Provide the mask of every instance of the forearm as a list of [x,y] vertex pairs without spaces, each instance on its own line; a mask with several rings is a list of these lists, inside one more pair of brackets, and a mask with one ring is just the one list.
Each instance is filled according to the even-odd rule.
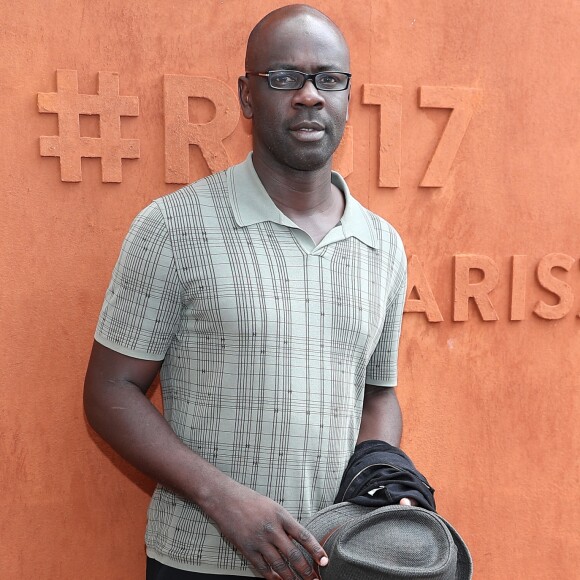
[[89,423],[100,436],[118,453],[138,469],[160,483],[168,487],[204,508],[214,495],[216,487],[236,483],[191,450],[179,440],[163,416],[151,403],[139,386],[127,380],[100,377],[94,373],[86,378],[84,398],[85,410]]
[[375,439],[385,441],[395,446],[400,446],[402,430],[402,416],[400,406],[395,392],[395,388],[389,387],[379,387],[367,385],[365,389],[365,394],[360,428],[357,443],[368,440]]

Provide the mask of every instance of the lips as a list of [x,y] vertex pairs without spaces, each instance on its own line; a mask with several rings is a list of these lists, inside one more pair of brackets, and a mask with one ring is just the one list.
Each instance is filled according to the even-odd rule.
[[290,129],[291,134],[298,140],[304,142],[313,142],[321,140],[324,136],[325,132],[325,127],[321,123],[314,121],[302,121],[291,126]]

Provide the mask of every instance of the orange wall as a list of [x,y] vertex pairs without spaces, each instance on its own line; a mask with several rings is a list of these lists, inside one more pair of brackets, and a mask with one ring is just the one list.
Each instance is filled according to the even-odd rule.
[[[351,150],[346,142],[339,163],[358,199],[391,221],[403,235],[410,260],[411,292],[403,331],[399,392],[405,415],[404,446],[436,487],[439,511],[463,534],[473,552],[476,579],[575,579],[580,568],[579,434],[580,342],[580,214],[578,196],[578,24],[580,11],[578,2],[370,0],[314,1],[341,25],[352,46]],[[0,4],[0,93],[2,198],[0,316],[0,448],[4,465],[0,473],[0,577],[10,579],[142,578],[144,567],[143,530],[151,483],[117,458],[87,427],[81,405],[82,382],[99,308],[122,239],[134,214],[153,198],[177,188],[184,164],[192,181],[210,171],[198,147],[187,145],[190,138],[215,155],[207,159],[213,168],[242,159],[250,146],[249,128],[230,105],[242,66],[246,34],[262,15],[284,2],[239,0],[98,2],[14,2]],[[67,116],[73,125],[81,103],[63,94],[75,73],[62,73],[58,97],[56,70],[77,71],[79,93],[95,95],[99,70],[119,73],[102,76],[101,91],[113,91],[116,77],[124,100],[120,136],[115,137],[115,114],[121,110],[118,97],[84,99],[87,113],[103,113],[102,142],[84,144],[85,154],[109,156],[83,159],[79,173],[79,144],[65,138]],[[99,138],[98,115],[81,117],[81,135]],[[193,125],[210,121],[216,109],[216,124],[196,135]],[[189,99],[189,114],[179,117],[189,94],[214,100]],[[165,162],[166,152],[173,161],[183,155],[176,168]],[[208,81],[165,76],[210,77]],[[122,149],[124,161],[112,155]]]

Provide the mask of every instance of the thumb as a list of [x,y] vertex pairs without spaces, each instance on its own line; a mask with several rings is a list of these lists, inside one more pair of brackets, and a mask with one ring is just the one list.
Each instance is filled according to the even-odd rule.
[[416,506],[417,504],[417,502],[408,498],[402,498],[399,503],[400,505],[409,506]]

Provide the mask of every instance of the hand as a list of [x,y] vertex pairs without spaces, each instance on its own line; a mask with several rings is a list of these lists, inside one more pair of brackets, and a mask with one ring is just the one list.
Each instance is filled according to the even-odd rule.
[[316,580],[317,576],[313,569],[293,540],[301,544],[320,566],[325,566],[328,561],[327,555],[311,533],[298,523],[283,507],[272,500],[238,483],[232,481],[227,483],[227,489],[220,489],[219,501],[204,510],[213,519],[223,536],[234,545],[258,573],[268,580],[293,580],[297,578],[304,580]]
[[403,498],[402,498],[399,503],[400,505],[411,506],[416,506],[419,504],[418,503],[415,499]]

